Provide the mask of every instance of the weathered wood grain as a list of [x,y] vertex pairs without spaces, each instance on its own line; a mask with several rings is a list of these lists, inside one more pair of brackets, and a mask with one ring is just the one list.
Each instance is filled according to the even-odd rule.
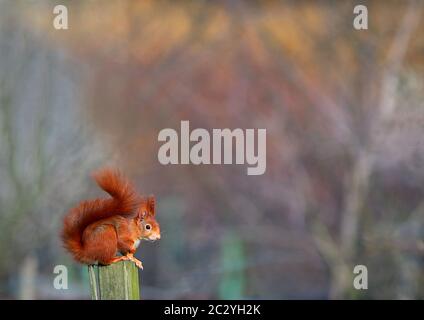
[[138,269],[132,261],[121,261],[107,266],[90,265],[88,268],[91,292],[91,296],[93,300],[140,300],[140,291],[139,284]]

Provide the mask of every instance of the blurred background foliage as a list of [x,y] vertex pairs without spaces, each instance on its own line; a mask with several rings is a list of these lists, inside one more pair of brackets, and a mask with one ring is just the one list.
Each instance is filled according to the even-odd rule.
[[[369,9],[369,30],[355,31],[352,25],[354,1],[45,1],[1,0],[0,5],[0,245],[0,298],[89,298],[86,269],[73,263],[61,247],[59,236],[63,214],[79,201],[103,195],[89,178],[90,171],[106,164],[115,164],[133,178],[142,193],[154,193],[158,200],[158,217],[164,232],[161,242],[142,246],[138,254],[146,266],[141,275],[143,298],[293,298],[406,299],[423,298],[424,174],[424,34],[423,3],[419,1],[362,1]],[[164,128],[179,128],[180,120],[189,120],[191,128],[267,128],[267,172],[261,176],[246,176],[246,167],[233,165],[210,166],[161,166],[157,160],[158,132]],[[352,288],[353,268],[357,263],[368,266],[369,290],[357,291]],[[59,263],[69,267],[69,291],[53,289],[53,267]],[[55,30],[52,25],[55,4],[68,6],[69,30]]]

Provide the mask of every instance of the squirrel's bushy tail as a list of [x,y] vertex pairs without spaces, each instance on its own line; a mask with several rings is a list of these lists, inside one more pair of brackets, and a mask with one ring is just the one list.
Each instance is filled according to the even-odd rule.
[[117,170],[107,168],[94,172],[93,176],[99,186],[113,197],[106,199],[99,199],[84,201],[74,208],[70,210],[64,219],[64,227],[62,233],[62,238],[65,248],[70,252],[77,261],[84,262],[84,247],[82,241],[82,235],[86,227],[95,222],[116,215],[128,215],[134,213],[137,207],[139,200],[134,188],[126,178]]

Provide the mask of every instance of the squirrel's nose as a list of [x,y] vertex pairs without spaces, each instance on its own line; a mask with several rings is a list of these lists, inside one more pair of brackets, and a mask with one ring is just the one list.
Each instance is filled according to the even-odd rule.
[[156,237],[158,241],[161,237],[160,233],[159,235],[156,236],[158,237]]

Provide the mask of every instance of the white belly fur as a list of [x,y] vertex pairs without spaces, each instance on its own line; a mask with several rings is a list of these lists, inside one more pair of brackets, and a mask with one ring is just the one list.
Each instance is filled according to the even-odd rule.
[[140,244],[140,240],[136,240],[134,243],[134,247],[137,248],[138,248],[139,244]]

